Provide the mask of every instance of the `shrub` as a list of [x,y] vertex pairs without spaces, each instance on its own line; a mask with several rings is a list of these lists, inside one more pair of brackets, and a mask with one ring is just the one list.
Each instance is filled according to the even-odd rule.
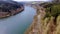
[[46,8],[46,16],[44,17],[50,17],[51,16],[55,17],[59,15],[60,15],[60,4],[56,4],[51,6]]

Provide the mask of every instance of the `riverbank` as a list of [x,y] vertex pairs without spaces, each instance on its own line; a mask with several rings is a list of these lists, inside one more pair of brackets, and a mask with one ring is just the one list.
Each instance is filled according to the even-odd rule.
[[0,18],[4,18],[7,17],[12,16],[21,12],[25,9],[24,8],[23,4],[18,4],[17,2],[13,3],[15,2],[11,3],[6,1],[0,1],[0,5],[1,3],[0,8]]
[[[60,7],[60,4],[59,3],[58,4],[56,3],[55,5],[54,3],[51,4],[50,2],[49,4],[45,4],[45,5],[43,4],[43,7],[38,7],[37,5],[36,7],[38,7],[36,12],[37,13],[37,15],[36,14],[32,23],[32,25],[30,25],[30,27],[27,29],[27,31],[25,32],[25,34],[60,34],[60,8],[59,7]],[[53,4],[53,5],[52,4]],[[43,8],[44,7],[44,8]],[[52,9],[53,8],[53,9]]]
[[[44,8],[39,6],[40,5],[34,5],[36,6],[32,6],[35,7],[36,11],[37,14],[34,16],[34,19],[32,23],[29,28],[25,31],[25,34],[35,34],[33,33],[37,34],[41,34],[40,31],[40,27],[41,29],[40,24],[41,26],[40,21],[43,17],[45,13],[45,12]],[[41,19],[41,17],[42,17],[42,18]]]

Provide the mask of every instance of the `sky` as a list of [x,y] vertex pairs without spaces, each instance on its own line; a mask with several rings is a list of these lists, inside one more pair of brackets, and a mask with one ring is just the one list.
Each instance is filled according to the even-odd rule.
[[49,0],[12,0],[15,1],[19,2],[22,1],[51,1]]

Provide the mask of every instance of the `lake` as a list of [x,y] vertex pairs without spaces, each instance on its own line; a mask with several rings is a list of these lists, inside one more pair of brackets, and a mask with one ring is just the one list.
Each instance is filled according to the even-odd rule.
[[21,13],[20,13],[13,16],[7,17],[9,18],[0,19],[0,34],[24,34],[24,33],[28,27],[29,27],[33,20],[35,13],[36,15],[36,10],[33,8],[29,6],[25,6],[24,12],[23,10]]

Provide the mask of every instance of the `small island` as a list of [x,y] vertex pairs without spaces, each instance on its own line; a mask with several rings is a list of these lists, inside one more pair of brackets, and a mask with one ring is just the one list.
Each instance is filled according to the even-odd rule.
[[12,1],[10,2],[4,1],[0,1],[0,18],[4,18],[7,17],[18,14],[19,13],[23,11],[24,9],[24,8],[23,4]]

